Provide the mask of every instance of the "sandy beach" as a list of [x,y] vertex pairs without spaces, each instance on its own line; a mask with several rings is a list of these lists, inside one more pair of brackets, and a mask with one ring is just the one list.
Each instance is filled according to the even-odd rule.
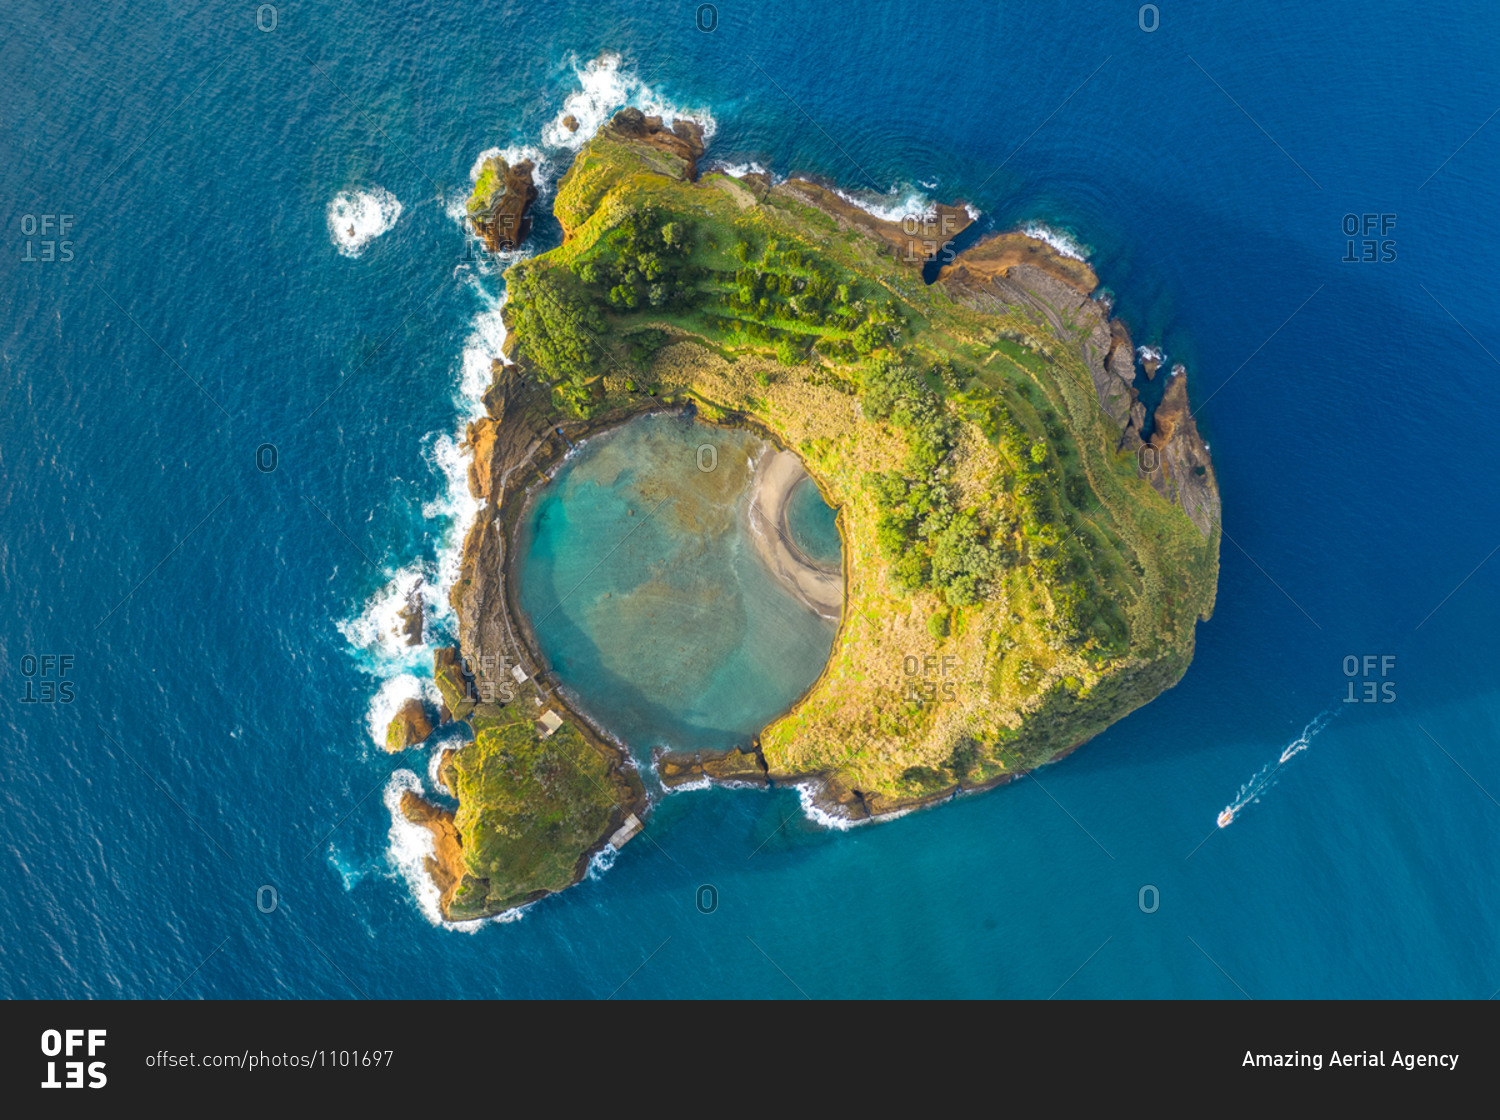
[[792,451],[770,450],[760,459],[751,491],[750,522],[758,555],[777,578],[810,609],[827,618],[839,619],[843,602],[843,578],[840,569],[816,565],[792,544],[786,521],[787,502],[793,489],[807,474],[799,458]]

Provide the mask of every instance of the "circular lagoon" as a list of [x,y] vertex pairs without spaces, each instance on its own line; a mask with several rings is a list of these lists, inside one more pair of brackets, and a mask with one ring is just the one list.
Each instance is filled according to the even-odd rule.
[[796,701],[814,682],[831,652],[841,600],[840,544],[833,515],[796,459],[748,431],[718,428],[677,415],[652,415],[592,438],[571,455],[529,507],[518,536],[518,595],[542,652],[574,705],[644,760],[656,746],[688,751],[743,745]]
[[786,522],[791,542],[811,563],[837,569],[841,563],[841,540],[837,526],[836,513],[823,499],[816,484],[811,477],[804,477],[792,488],[786,504]]

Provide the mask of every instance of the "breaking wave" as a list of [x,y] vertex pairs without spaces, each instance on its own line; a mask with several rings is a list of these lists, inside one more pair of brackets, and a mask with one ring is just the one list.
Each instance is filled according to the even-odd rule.
[[[650,116],[659,116],[668,127],[676,120],[695,120],[703,127],[703,138],[706,145],[717,128],[717,122],[706,109],[686,109],[667,100],[625,65],[619,55],[607,52],[586,63],[580,64],[576,55],[570,55],[567,61],[580,87],[565,97],[561,107],[542,131],[540,142],[548,148],[576,151],[602,127],[620,108],[633,107]],[[571,129],[564,123],[570,116],[576,123],[576,129]]]
[[1029,236],[1047,243],[1062,256],[1086,262],[1091,250],[1080,242],[1070,233],[1054,229],[1040,222],[1033,221],[1023,225],[1021,232]]
[[922,191],[912,187],[897,187],[883,195],[867,190],[849,191],[833,187],[833,193],[850,204],[883,221],[898,223],[907,218],[930,220],[936,217],[936,202]]
[[387,856],[391,868],[410,888],[413,899],[430,924],[459,932],[474,933],[490,924],[503,924],[520,920],[525,915],[525,906],[506,911],[493,917],[454,922],[446,921],[441,914],[441,894],[426,868],[426,860],[436,855],[434,843],[429,830],[408,820],[399,808],[403,794],[409,791],[420,796],[424,792],[420,779],[411,770],[399,769],[392,774],[383,791],[382,798],[391,818]]
[[327,223],[331,238],[341,254],[351,258],[359,257],[368,243],[392,229],[403,212],[403,206],[393,194],[377,186],[366,190],[355,190],[340,192],[329,202],[327,209]]

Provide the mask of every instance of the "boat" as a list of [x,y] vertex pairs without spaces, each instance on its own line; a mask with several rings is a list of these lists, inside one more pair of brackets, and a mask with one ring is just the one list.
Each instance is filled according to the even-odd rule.
[[1218,827],[1223,828],[1233,821],[1235,814],[1233,807],[1226,807],[1218,816],[1217,821]]

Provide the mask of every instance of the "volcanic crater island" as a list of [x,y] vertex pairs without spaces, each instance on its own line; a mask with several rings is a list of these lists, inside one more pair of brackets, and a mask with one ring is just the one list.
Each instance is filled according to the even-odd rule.
[[[1152,413],[1138,397],[1136,374],[1155,377],[1160,357],[1136,350],[1089,266],[1024,233],[991,233],[957,253],[950,244],[974,221],[966,207],[939,205],[920,217],[886,222],[813,181],[701,170],[702,129],[625,109],[581,147],[554,195],[562,244],[507,269],[505,361],[495,361],[483,417],[468,426],[469,486],[482,508],[467,535],[452,596],[459,645],[434,652],[441,722],[466,721],[471,731],[437,761],[455,808],[406,792],[400,810],[434,837],[428,865],[449,921],[493,916],[576,884],[598,852],[627,843],[664,789],[713,783],[802,787],[817,811],[854,823],[993,787],[1061,757],[1179,681],[1192,659],[1196,623],[1212,614],[1218,573],[1220,500],[1212,463],[1189,410],[1186,371],[1175,366]],[[490,157],[467,205],[472,230],[494,251],[515,248],[529,235],[533,168]],[[432,729],[417,700],[390,725],[389,748],[416,746]]]

